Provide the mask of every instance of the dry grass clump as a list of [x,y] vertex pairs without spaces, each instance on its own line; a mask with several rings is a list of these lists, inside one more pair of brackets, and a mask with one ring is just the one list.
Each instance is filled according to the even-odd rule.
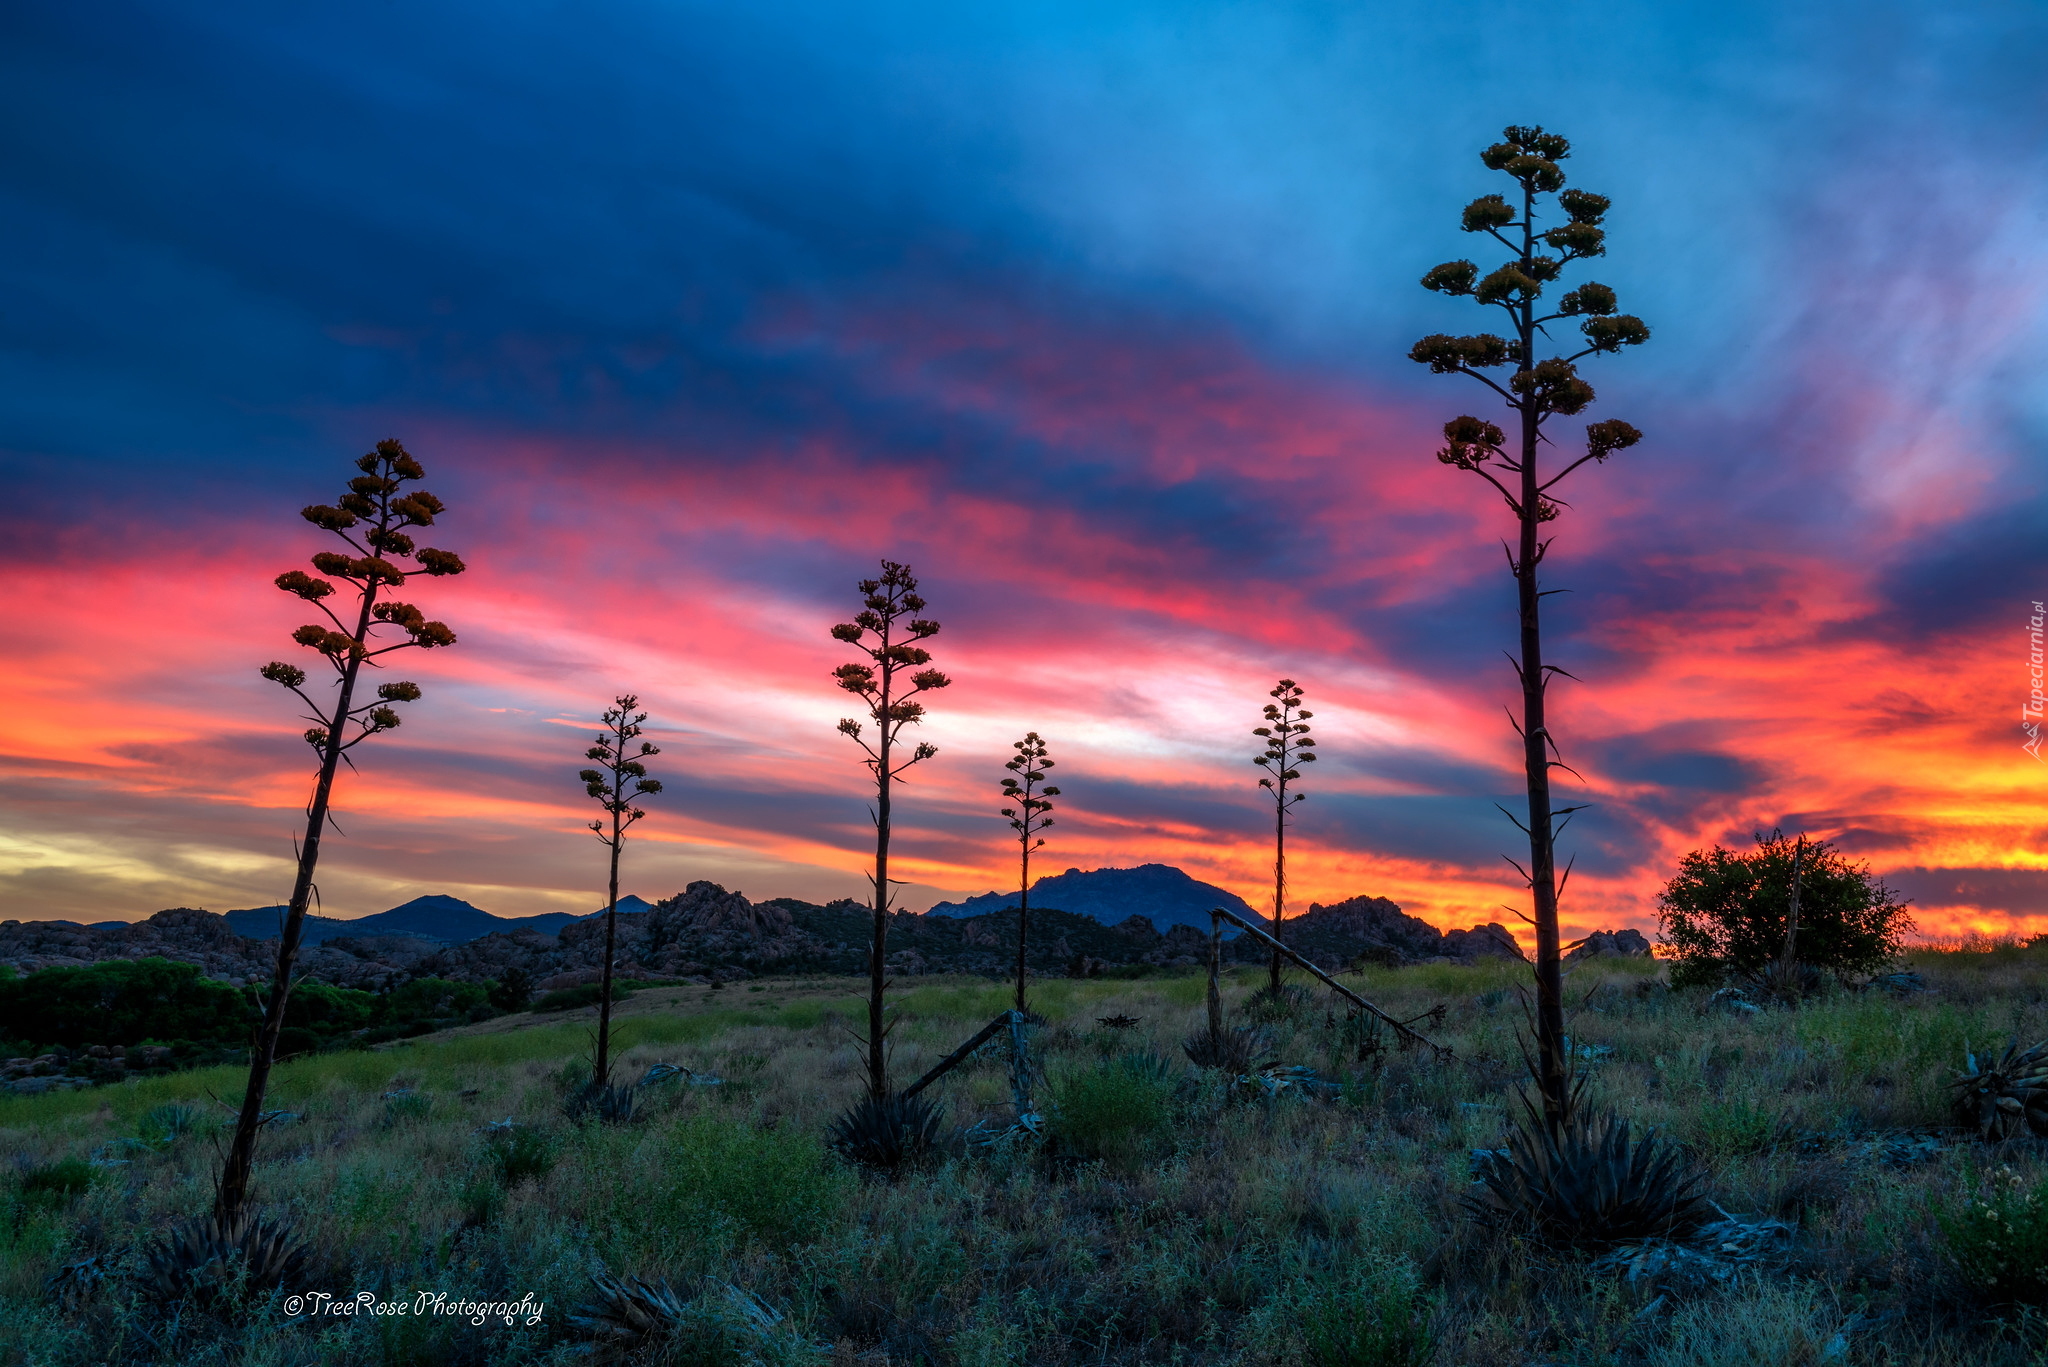
[[[229,1310],[170,1322],[145,1294],[147,1245],[208,1208],[223,1073],[192,1072],[92,1091],[0,1100],[0,1237],[0,1360],[42,1364],[561,1363],[588,1361],[590,1347],[645,1361],[990,1364],[1708,1364],[1747,1362],[2020,1364],[2034,1359],[2020,1324],[2028,1296],[1996,1290],[1999,1221],[2034,1229],[2046,1169],[2030,1138],[1991,1144],[1945,1125],[1968,1042],[2048,1037],[2035,986],[2048,953],[2006,947],[1916,956],[1930,991],[1897,997],[1837,992],[1790,1008],[1731,1014],[1699,992],[1663,990],[1654,964],[1595,962],[1575,975],[1573,1034],[1590,1114],[1615,1114],[1637,1138],[1651,1125],[1701,1174],[1700,1192],[1735,1217],[1779,1216],[1797,1227],[1782,1256],[1690,1290],[1635,1284],[1564,1240],[1480,1227],[1465,1212],[1478,1152],[1507,1146],[1522,1078],[1512,965],[1365,970],[1358,989],[1405,1019],[1437,1007],[1453,1061],[1363,1043],[1338,1009],[1292,1009],[1262,1026],[1273,1062],[1312,1068],[1335,1086],[1258,1095],[1179,1050],[1206,1022],[1202,979],[1050,981],[1033,988],[1046,1140],[966,1144],[963,1132],[1002,1133],[1014,1118],[1004,1047],[982,1050],[930,1091],[948,1113],[927,1160],[877,1182],[827,1148],[828,1127],[859,1091],[841,1053],[856,1002],[845,983],[770,982],[748,992],[647,991],[619,1007],[620,1077],[668,1061],[722,1082],[645,1087],[624,1123],[566,1120],[564,1095],[587,1075],[583,1017],[510,1017],[374,1053],[320,1056],[280,1066],[273,1098],[297,1117],[266,1131],[256,1195],[322,1265],[329,1292],[546,1303],[538,1324],[429,1316],[311,1321],[284,1313],[285,1286],[249,1288]],[[913,1077],[1008,1004],[1000,984],[934,979],[901,993],[895,1072]],[[661,1288],[676,1307],[635,1330],[633,1287]],[[608,1287],[623,1288],[618,1332],[593,1329]],[[1248,969],[1224,990],[1233,1026],[1258,975]],[[1668,1196],[1683,1184],[1648,1174],[1639,1186]]]

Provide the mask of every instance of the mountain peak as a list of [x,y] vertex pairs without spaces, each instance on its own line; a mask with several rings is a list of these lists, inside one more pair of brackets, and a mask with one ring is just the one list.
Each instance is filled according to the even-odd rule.
[[[1237,894],[1195,879],[1175,866],[1152,863],[1128,868],[1107,868],[1085,871],[1075,868],[1035,881],[1030,892],[1034,908],[1059,909],[1113,925],[1133,916],[1143,916],[1161,931],[1177,925],[1190,926],[1206,934],[1210,927],[1209,910],[1221,906],[1258,923],[1265,920]],[[1017,893],[993,892],[932,906],[927,915],[958,918],[979,916],[1017,906]],[[1237,933],[1226,926],[1226,938]]]
[[[561,912],[509,919],[492,914],[449,894],[425,894],[383,912],[351,920],[309,914],[304,919],[303,944],[315,945],[341,937],[399,936],[451,943],[464,943],[494,933],[527,930],[550,936],[576,921],[604,916],[603,906],[583,917]],[[277,939],[287,907],[275,906],[226,912],[227,923],[237,933],[253,939]],[[646,912],[652,905],[636,895],[621,896],[617,908],[622,915]]]

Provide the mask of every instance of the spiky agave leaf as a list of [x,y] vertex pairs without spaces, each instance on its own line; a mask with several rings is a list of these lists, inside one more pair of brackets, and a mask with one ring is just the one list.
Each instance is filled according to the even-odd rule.
[[1182,1042],[1183,1052],[1196,1067],[1221,1071],[1235,1076],[1255,1072],[1271,1061],[1272,1051],[1271,1037],[1265,1030],[1252,1026],[1225,1027],[1219,1034],[1203,1028]]
[[144,1298],[164,1307],[181,1303],[207,1309],[219,1304],[235,1291],[260,1292],[302,1284],[311,1268],[312,1253],[286,1220],[252,1217],[245,1211],[225,1221],[210,1213],[174,1227],[146,1249],[139,1288]]
[[63,1265],[45,1279],[44,1290],[47,1297],[65,1310],[75,1310],[97,1297],[109,1278],[109,1259],[104,1255],[91,1255]]
[[893,1094],[879,1100],[871,1096],[863,1096],[832,1122],[828,1130],[827,1146],[849,1160],[877,1171],[893,1172],[926,1156],[936,1147],[943,1116],[941,1108],[924,1097]]
[[1594,1116],[1576,1108],[1554,1137],[1532,1112],[1510,1135],[1505,1149],[1482,1157],[1475,1174],[1481,1189],[1462,1199],[1469,1214],[1482,1224],[1523,1233],[1553,1246],[1595,1249],[1646,1238],[1682,1238],[1712,1217],[1714,1211],[1700,1189],[1705,1177],[1683,1151],[1652,1133],[1633,1138],[1628,1122],[1611,1113]]
[[569,1324],[589,1336],[600,1351],[623,1356],[662,1342],[675,1333],[689,1316],[690,1303],[663,1278],[651,1281],[636,1277],[617,1278],[601,1272],[593,1277],[593,1294],[567,1316]]
[[2015,1036],[1997,1062],[1967,1051],[1965,1066],[1950,1085],[1955,1090],[1952,1106],[1957,1123],[1977,1129],[1982,1139],[1997,1142],[2028,1132],[2048,1138],[2048,1040],[2021,1051]]
[[593,1118],[606,1125],[623,1125],[631,1123],[635,1117],[636,1089],[632,1084],[614,1085],[588,1081],[569,1094],[563,1104],[563,1112],[569,1119],[581,1121]]

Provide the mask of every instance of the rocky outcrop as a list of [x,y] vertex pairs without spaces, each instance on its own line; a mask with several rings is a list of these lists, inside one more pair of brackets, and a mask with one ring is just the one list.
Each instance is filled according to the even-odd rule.
[[1511,932],[1498,922],[1476,925],[1468,930],[1455,930],[1445,933],[1443,954],[1457,960],[1467,962],[1487,958],[1505,958],[1526,961],[1526,956]]
[[1566,947],[1563,958],[1568,963],[1594,957],[1624,957],[1647,958],[1652,956],[1652,945],[1640,931],[1627,928],[1617,931],[1598,931]]
[[[85,926],[63,921],[0,922],[0,961],[26,974],[50,967],[81,966],[106,960],[158,957],[199,965],[209,976],[235,985],[268,980],[275,968],[276,942],[249,939],[235,932],[225,917],[203,910],[181,908],[162,911],[137,923],[113,922]],[[336,940],[302,950],[298,967],[315,979],[354,987],[374,987],[386,980],[403,980],[422,954],[435,946],[398,936],[372,940]]]
[[[1329,972],[1365,963],[1391,966],[1436,961],[1471,962],[1486,958],[1524,958],[1513,934],[1496,922],[1446,933],[1405,912],[1388,899],[1362,896],[1331,905],[1312,904],[1306,914],[1286,920],[1281,934],[1286,944]],[[1255,961],[1268,953],[1247,938],[1234,944],[1233,957]]]
[[[1139,915],[1154,927],[1184,926],[1203,936],[1208,933],[1210,908],[1220,906],[1263,924],[1264,918],[1234,892],[1195,879],[1177,867],[1153,863],[1128,868],[1074,869],[1035,881],[1030,894],[1035,907],[1054,907],[1113,927]],[[940,902],[926,914],[935,918],[980,918],[1017,906],[1016,891],[989,892],[957,902]]]
[[[787,898],[754,903],[741,893],[701,880],[679,894],[617,921],[615,972],[623,977],[722,981],[772,974],[858,974],[866,970],[873,918],[869,909],[847,899],[821,906]],[[469,982],[502,981],[515,969],[540,991],[597,981],[601,974],[606,930],[601,917],[568,924],[557,935],[523,928],[453,944],[406,936],[339,937],[302,950],[300,964],[308,978],[373,990],[427,975]],[[153,955],[198,964],[211,976],[237,984],[269,978],[277,942],[239,936],[223,916],[178,908],[137,923],[0,922],[0,961],[23,971]],[[1346,969],[1363,961],[1393,964],[1521,956],[1512,935],[1496,923],[1444,934],[1383,898],[1355,897],[1287,920],[1286,943],[1329,971]],[[1207,962],[1207,929],[1172,923],[1163,932],[1145,915],[1130,915],[1113,925],[1062,910],[1033,908],[1027,962],[1034,976],[1088,976],[1136,966],[1183,967]],[[971,918],[892,914],[886,968],[895,976],[948,973],[1003,977],[1014,968],[1017,914],[1013,909]],[[1232,962],[1263,962],[1267,952],[1246,935],[1225,946]],[[1623,945],[1636,931],[1608,937]]]

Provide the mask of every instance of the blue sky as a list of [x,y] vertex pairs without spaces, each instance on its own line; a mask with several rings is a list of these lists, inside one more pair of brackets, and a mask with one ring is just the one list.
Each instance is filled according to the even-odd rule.
[[[1072,862],[1180,859],[1252,896],[1260,875],[1224,694],[1284,671],[1327,682],[1339,729],[1324,817],[1304,829],[1325,893],[1382,891],[1448,920],[1485,906],[1503,838],[1490,803],[1514,790],[1511,747],[1474,729],[1497,717],[1508,601],[1491,508],[1429,462],[1435,424],[1479,401],[1403,358],[1415,335],[1478,325],[1414,283],[1431,263],[1472,252],[1456,208],[1491,187],[1473,154],[1507,122],[1541,122],[1574,138],[1573,181],[1614,196],[1612,251],[1597,270],[1655,330],[1653,344],[1596,372],[1601,416],[1627,416],[1652,439],[1578,498],[1559,557],[1558,639],[1591,674],[1577,720],[1601,804],[1586,822],[1593,916],[1646,922],[1655,883],[1682,849],[1781,820],[1844,836],[1958,926],[2047,912],[2036,779],[2009,723],[2012,614],[2043,593],[2042,233],[2048,225],[2048,14],[2030,5],[880,6],[15,6],[0,21],[0,450],[12,577],[0,800],[16,833],[0,860],[10,915],[268,900],[289,811],[290,726],[247,675],[288,629],[262,580],[305,550],[291,519],[369,439],[400,431],[423,452],[491,568],[446,609],[477,644],[374,781],[531,794],[517,814],[366,831],[332,876],[365,913],[413,891],[458,890],[507,913],[583,903],[572,791],[553,796],[542,723],[581,717],[632,658],[732,816],[678,814],[648,877],[747,876],[759,892],[853,890],[861,821],[828,728],[812,742],[799,641],[877,556],[913,553],[943,581],[965,674],[956,777],[933,778],[926,886],[978,889],[1003,859],[965,759],[1006,725],[1066,726],[1102,805]],[[625,586],[645,595],[638,622],[592,614]],[[86,735],[66,731],[66,702],[104,699]],[[761,680],[762,718],[734,710],[737,678]],[[747,766],[761,725],[780,767]]]

